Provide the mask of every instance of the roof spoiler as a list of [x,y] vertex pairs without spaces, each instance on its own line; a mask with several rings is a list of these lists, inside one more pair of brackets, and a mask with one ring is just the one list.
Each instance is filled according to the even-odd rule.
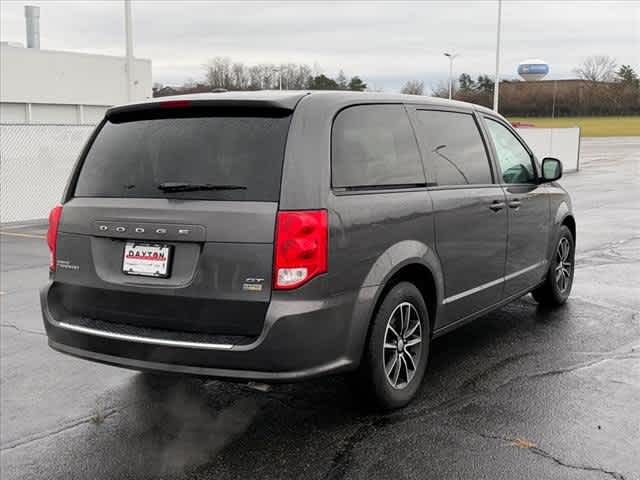
[[265,113],[288,115],[294,110],[298,102],[304,95],[269,99],[209,98],[205,99],[192,99],[187,96],[183,98],[175,96],[164,99],[112,107],[106,111],[105,117],[110,120],[115,120],[127,117],[154,117],[158,116],[165,117],[169,114],[190,115],[197,113],[212,113],[246,109],[256,111],[261,111]]

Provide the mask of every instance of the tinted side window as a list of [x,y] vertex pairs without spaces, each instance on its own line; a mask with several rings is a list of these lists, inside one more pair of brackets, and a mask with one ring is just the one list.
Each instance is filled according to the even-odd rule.
[[347,108],[339,113],[334,122],[332,133],[332,186],[337,187],[371,186],[424,184],[425,180],[415,139],[406,111],[399,105],[367,105]]
[[473,115],[464,113],[423,110],[417,110],[417,131],[419,139],[423,148],[427,165],[427,173],[431,173],[438,185],[492,184],[492,179],[490,165],[485,146]]
[[502,174],[503,181],[510,184],[517,183],[529,183],[534,181],[536,177],[533,168],[532,160],[528,152],[513,134],[502,124],[487,117],[485,117],[487,125],[495,147]]

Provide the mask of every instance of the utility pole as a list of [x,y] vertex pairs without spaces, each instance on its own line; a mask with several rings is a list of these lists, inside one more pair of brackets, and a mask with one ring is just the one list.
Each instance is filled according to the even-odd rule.
[[131,0],[124,0],[125,18],[126,53],[126,69],[127,91],[127,97],[129,102],[133,102],[133,84],[134,80],[133,65],[133,49],[132,26]]
[[448,92],[449,94],[448,97],[450,101],[452,99],[453,83],[453,60],[460,55],[454,54],[446,52],[445,51],[444,55],[449,58],[449,75]]
[[494,87],[493,110],[498,113],[499,96],[500,68],[500,60],[501,38],[501,20],[502,4],[502,0],[498,0],[498,8],[497,31],[496,56],[496,61],[495,80]]

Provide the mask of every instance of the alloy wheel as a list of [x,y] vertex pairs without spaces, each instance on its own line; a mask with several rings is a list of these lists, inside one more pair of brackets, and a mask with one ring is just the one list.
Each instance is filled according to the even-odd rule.
[[402,389],[406,387],[414,377],[419,364],[422,348],[422,329],[420,316],[416,308],[410,302],[401,302],[393,311],[388,320],[384,337],[383,356],[383,367],[387,379],[393,388]]
[[559,242],[556,251],[555,281],[558,288],[561,293],[565,292],[569,287],[571,280],[572,265],[571,256],[571,245],[569,241],[566,237],[562,237]]

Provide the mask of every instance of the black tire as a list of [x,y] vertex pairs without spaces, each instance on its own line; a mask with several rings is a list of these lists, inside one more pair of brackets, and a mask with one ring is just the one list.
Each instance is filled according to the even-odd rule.
[[[533,298],[541,305],[551,307],[559,306],[565,303],[569,297],[572,286],[575,267],[575,245],[573,235],[567,226],[563,225],[560,228],[554,247],[549,269],[543,283],[532,292]],[[566,258],[560,266],[562,255],[560,252],[562,245],[568,245],[569,250]]]
[[[392,287],[386,294],[373,318],[369,335],[358,374],[358,386],[366,391],[368,397],[376,406],[385,410],[390,410],[402,407],[409,403],[417,393],[424,376],[428,359],[431,335],[428,313],[424,299],[415,285],[407,282],[401,282]],[[396,333],[404,318],[408,318],[406,325],[402,324],[403,332]],[[388,378],[385,366],[393,365]],[[395,349],[388,346],[394,343],[395,338]],[[397,363],[392,363],[394,357]],[[391,384],[396,379],[396,385]],[[420,342],[415,341],[419,336]],[[391,323],[391,330],[387,328]],[[415,367],[411,373],[411,366]]]

